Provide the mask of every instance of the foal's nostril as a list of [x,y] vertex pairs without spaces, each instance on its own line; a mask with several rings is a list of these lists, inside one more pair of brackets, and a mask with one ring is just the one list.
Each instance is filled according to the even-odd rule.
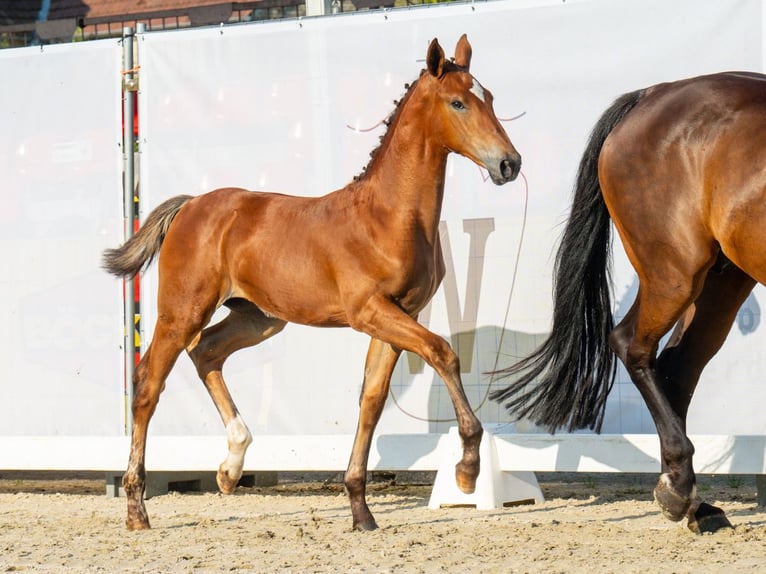
[[502,160],[500,166],[501,173],[506,180],[507,181],[514,181],[520,172],[521,164],[521,157],[511,157]]
[[505,159],[501,161],[500,170],[504,179],[508,181],[514,180],[518,174],[519,166],[518,162],[511,161],[510,159]]
[[486,165],[496,166],[495,168],[490,170],[490,172],[492,179],[495,184],[500,185],[515,180],[519,173],[520,169],[521,159],[519,156],[509,155],[502,159],[497,163],[492,162]]

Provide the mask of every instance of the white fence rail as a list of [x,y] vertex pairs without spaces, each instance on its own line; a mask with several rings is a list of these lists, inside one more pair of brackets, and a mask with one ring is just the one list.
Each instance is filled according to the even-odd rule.
[[[495,434],[499,471],[576,472],[638,472],[657,473],[660,467],[658,438],[652,435],[580,435],[504,434]],[[122,471],[127,459],[130,440],[126,437],[0,437],[1,467],[7,470],[85,470]],[[353,435],[267,435],[256,439],[246,456],[245,471],[340,471],[346,469],[353,439]],[[694,435],[696,472],[706,474],[766,474],[766,436],[748,436]],[[387,470],[434,471],[440,468],[444,454],[449,451],[449,434],[402,434],[376,436],[370,455],[369,470]],[[226,454],[226,438],[205,435],[189,437],[165,436],[150,437],[147,447],[147,468],[153,471],[216,471]]]

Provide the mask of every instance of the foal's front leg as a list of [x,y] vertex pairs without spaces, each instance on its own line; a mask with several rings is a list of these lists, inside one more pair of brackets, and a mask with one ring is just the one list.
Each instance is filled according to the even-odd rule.
[[360,411],[357,430],[347,471],[344,478],[344,482],[350,501],[354,528],[358,530],[373,530],[378,527],[366,501],[366,481],[369,453],[373,434],[382,412],[388,393],[391,375],[401,352],[388,344],[376,339],[372,339],[369,346],[365,366],[364,382],[360,399]]
[[394,303],[382,296],[370,298],[356,316],[352,326],[386,342],[396,348],[414,352],[426,361],[439,375],[444,381],[455,410],[459,434],[463,443],[463,456],[456,466],[456,481],[459,488],[466,493],[474,493],[476,480],[480,470],[479,449],[483,432],[481,423],[471,408],[464,391],[460,375],[459,358],[444,339],[426,329]]

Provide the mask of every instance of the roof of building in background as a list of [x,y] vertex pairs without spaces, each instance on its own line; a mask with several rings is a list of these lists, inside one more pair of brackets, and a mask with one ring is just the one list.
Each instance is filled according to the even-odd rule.
[[[120,35],[124,26],[134,26],[139,22],[144,23],[148,30],[188,27],[305,15],[305,0],[256,0],[233,2],[223,2],[219,0],[48,0],[16,0],[0,3],[0,47],[11,47],[20,45],[114,36]],[[363,3],[371,0],[356,0]]]
[[[52,42],[64,42],[122,35],[123,26],[135,26],[140,22],[146,25],[146,30],[168,29],[304,16],[306,12],[305,0],[246,0],[230,2],[219,0],[15,0],[11,2],[0,2],[0,48]],[[339,11],[344,12],[373,8],[425,3],[433,0],[340,0]]]
[[[193,8],[239,4],[253,4],[257,2],[223,2],[219,0],[50,0],[45,20],[73,19],[100,20],[107,18],[121,19],[129,15],[135,15],[168,12],[184,11]],[[41,0],[16,0],[12,2],[0,2],[0,25],[5,25],[29,23],[38,21],[45,2]]]

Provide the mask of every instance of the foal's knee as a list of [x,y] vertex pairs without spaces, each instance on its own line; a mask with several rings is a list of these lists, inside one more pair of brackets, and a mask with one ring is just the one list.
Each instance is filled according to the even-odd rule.
[[427,355],[423,358],[438,372],[460,374],[460,362],[458,356],[446,342],[438,336],[434,336],[435,340],[428,346]]

